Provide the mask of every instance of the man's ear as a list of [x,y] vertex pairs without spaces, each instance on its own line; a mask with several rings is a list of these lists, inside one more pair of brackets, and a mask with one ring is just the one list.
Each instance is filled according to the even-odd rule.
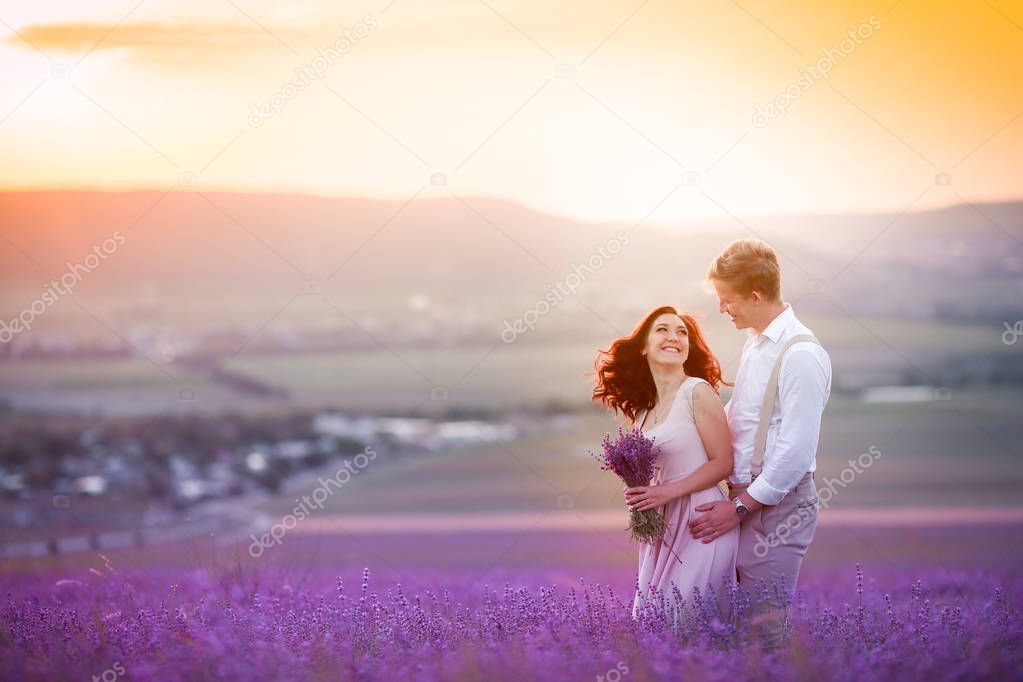
[[764,302],[764,298],[759,291],[755,290],[751,292],[750,296],[754,304],[755,305],[759,305]]

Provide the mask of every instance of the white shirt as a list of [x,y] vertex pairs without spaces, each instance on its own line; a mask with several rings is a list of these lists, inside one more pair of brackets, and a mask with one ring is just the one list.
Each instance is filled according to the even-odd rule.
[[[762,471],[747,489],[750,496],[764,505],[777,505],[807,472],[815,470],[822,413],[830,395],[832,374],[830,358],[820,345],[810,342],[798,342],[786,352],[780,370],[778,391],[768,432]],[[735,484],[751,482],[751,465],[764,395],[774,364],[782,347],[792,336],[813,333],[797,319],[790,304],[785,304],[785,309],[759,334],[749,329],[732,395],[725,409],[733,440],[734,467],[730,480]]]

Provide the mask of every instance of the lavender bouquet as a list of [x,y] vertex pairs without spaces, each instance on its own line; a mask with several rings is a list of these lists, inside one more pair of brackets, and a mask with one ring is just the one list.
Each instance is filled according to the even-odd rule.
[[[645,436],[638,427],[625,432],[620,426],[616,437],[612,439],[613,434],[607,433],[602,438],[602,454],[591,453],[600,461],[602,470],[611,470],[625,482],[629,487],[649,485],[660,453],[653,441]],[[662,540],[665,532],[665,521],[660,511],[656,509],[649,509],[644,511],[632,511],[630,517],[631,537],[640,542],[653,544]]]

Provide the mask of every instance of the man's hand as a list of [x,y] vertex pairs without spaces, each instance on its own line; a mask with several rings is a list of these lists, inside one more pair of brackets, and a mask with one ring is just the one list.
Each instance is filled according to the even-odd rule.
[[694,510],[698,512],[708,512],[690,522],[689,527],[694,538],[700,540],[705,544],[710,542],[732,529],[740,523],[733,501],[718,501],[699,505]]
[[672,484],[660,484],[649,486],[625,487],[625,493],[626,503],[631,511],[644,511],[648,509],[656,509],[666,504],[676,498],[678,494]]

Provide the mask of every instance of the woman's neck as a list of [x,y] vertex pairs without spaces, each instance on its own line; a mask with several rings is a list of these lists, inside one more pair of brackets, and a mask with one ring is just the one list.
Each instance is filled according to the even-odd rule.
[[654,381],[657,395],[656,404],[659,406],[663,405],[665,401],[670,401],[677,392],[681,385],[687,377],[684,372],[678,368],[661,368],[651,367],[651,371]]

